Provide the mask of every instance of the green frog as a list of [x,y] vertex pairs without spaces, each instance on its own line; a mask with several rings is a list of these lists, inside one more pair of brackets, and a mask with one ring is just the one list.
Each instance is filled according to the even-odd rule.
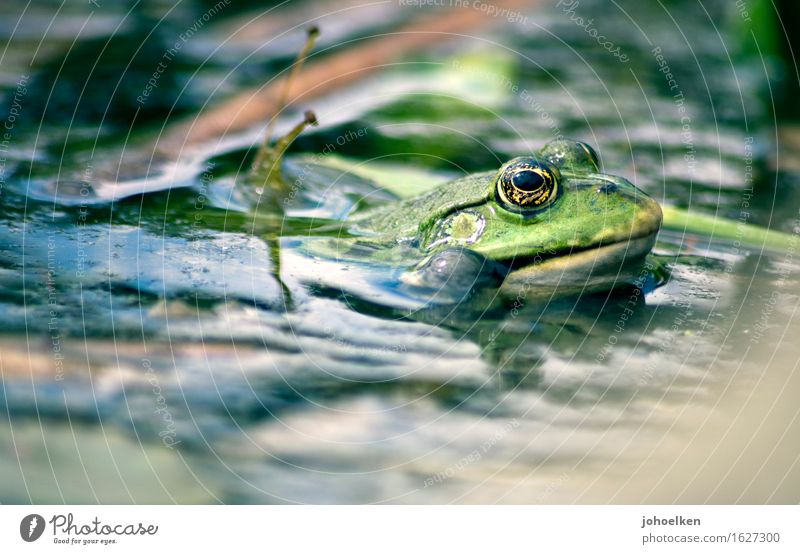
[[[538,294],[549,296],[606,290],[634,282],[655,241],[663,217],[659,203],[623,178],[601,172],[598,154],[584,142],[562,139],[551,141],[534,154],[513,158],[494,171],[477,173],[450,181],[419,197],[391,202],[369,209],[354,208],[342,222],[318,228],[291,244],[293,249],[314,260],[379,268],[401,293],[441,301],[459,301],[480,290],[503,297]],[[272,199],[288,189],[274,161],[264,165],[269,156],[260,156],[260,165],[271,168],[272,186],[258,188],[271,191]],[[324,282],[330,271],[316,269],[300,279]],[[315,120],[307,114],[304,125]],[[281,143],[281,155],[287,148]]]
[[662,220],[661,209],[656,201],[623,178],[599,172],[599,158],[592,148],[583,142],[562,139],[550,142],[534,155],[517,157],[503,164],[499,170],[474,174],[446,183],[423,196],[349,215],[347,227],[361,238],[335,239],[339,259],[347,259],[349,253],[367,248],[373,250],[373,258],[402,263],[402,259],[414,259],[417,263],[399,277],[404,286],[437,293],[443,286],[467,292],[477,286],[497,286],[501,295],[512,296],[557,286],[564,291],[597,291],[627,282],[653,246]]

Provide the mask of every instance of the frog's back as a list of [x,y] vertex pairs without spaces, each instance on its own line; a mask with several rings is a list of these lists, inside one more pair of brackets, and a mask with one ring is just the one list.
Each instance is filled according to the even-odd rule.
[[391,235],[398,240],[408,239],[417,235],[420,228],[432,221],[441,219],[454,210],[483,203],[487,200],[490,189],[489,185],[495,173],[491,171],[469,175],[443,184],[426,194],[413,198],[352,214],[349,220],[354,223],[358,230],[374,233]]

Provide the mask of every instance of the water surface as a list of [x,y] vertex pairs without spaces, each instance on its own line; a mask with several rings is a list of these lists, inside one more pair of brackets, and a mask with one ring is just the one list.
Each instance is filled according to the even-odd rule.
[[[232,187],[264,125],[184,155],[169,169],[146,148],[167,112],[177,119],[271,76],[286,65],[299,41],[297,34],[268,46],[241,40],[223,43],[240,14],[224,14],[190,40],[130,127],[130,116],[165,45],[208,8],[203,3],[181,5],[144,46],[155,55],[135,58],[117,96],[90,89],[78,103],[68,85],[83,82],[80,71],[53,76],[65,52],[82,48],[92,56],[109,37],[110,21],[125,22],[114,41],[139,41],[141,29],[154,26],[151,12],[77,11],[60,13],[32,67],[27,56],[43,22],[55,17],[49,6],[37,7],[1,31],[9,41],[1,62],[5,106],[19,105],[3,154],[0,214],[0,283],[1,361],[0,502],[288,502],[797,502],[795,346],[798,276],[795,252],[763,252],[724,240],[662,231],[654,252],[672,271],[667,284],[572,298],[522,299],[517,305],[428,310],[398,297],[382,268],[317,266],[291,249],[315,222],[341,219],[356,202],[379,204],[397,195],[357,174],[329,167],[335,156],[393,166],[416,191],[466,173],[486,170],[562,135],[595,144],[607,172],[625,176],[663,203],[788,231],[797,229],[796,175],[774,172],[771,112],[762,65],[739,55],[737,11],[727,2],[671,2],[659,7],[585,1],[571,12],[562,5],[531,11],[523,22],[503,22],[409,58],[348,89],[313,102],[322,126],[300,138],[287,165],[300,185],[284,219],[257,216]],[[419,15],[391,3],[379,25],[356,9],[347,17],[333,16],[331,45]],[[575,19],[578,13],[614,41],[627,62],[603,47]],[[292,306],[274,275],[274,250],[279,243]],[[303,277],[325,271],[335,285],[315,286]],[[113,73],[119,61],[101,59],[98,66]],[[289,112],[277,125],[285,129],[298,115]],[[666,64],[677,88],[660,71]]]

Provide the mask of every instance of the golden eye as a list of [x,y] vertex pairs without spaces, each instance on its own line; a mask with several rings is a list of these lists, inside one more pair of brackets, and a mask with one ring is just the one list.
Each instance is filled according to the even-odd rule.
[[531,159],[522,159],[513,161],[502,168],[498,176],[496,188],[497,196],[501,204],[509,210],[527,213],[537,211],[552,205],[560,194],[559,175],[558,170],[548,164],[541,163]]

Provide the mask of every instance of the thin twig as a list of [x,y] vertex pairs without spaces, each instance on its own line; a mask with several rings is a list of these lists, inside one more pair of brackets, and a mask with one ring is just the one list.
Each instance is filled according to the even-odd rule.
[[[505,21],[475,9],[461,7],[433,14],[393,32],[365,39],[353,47],[339,53],[309,61],[305,70],[294,78],[286,94],[289,103],[309,100],[358,80],[393,60],[481,26]],[[221,137],[228,133],[241,131],[273,118],[281,108],[285,81],[280,79],[266,86],[247,90],[219,105],[197,115],[189,122],[180,123],[161,136],[157,148],[164,155],[168,156],[187,147]],[[493,3],[497,8],[512,10],[541,4],[543,0],[497,0]]]

